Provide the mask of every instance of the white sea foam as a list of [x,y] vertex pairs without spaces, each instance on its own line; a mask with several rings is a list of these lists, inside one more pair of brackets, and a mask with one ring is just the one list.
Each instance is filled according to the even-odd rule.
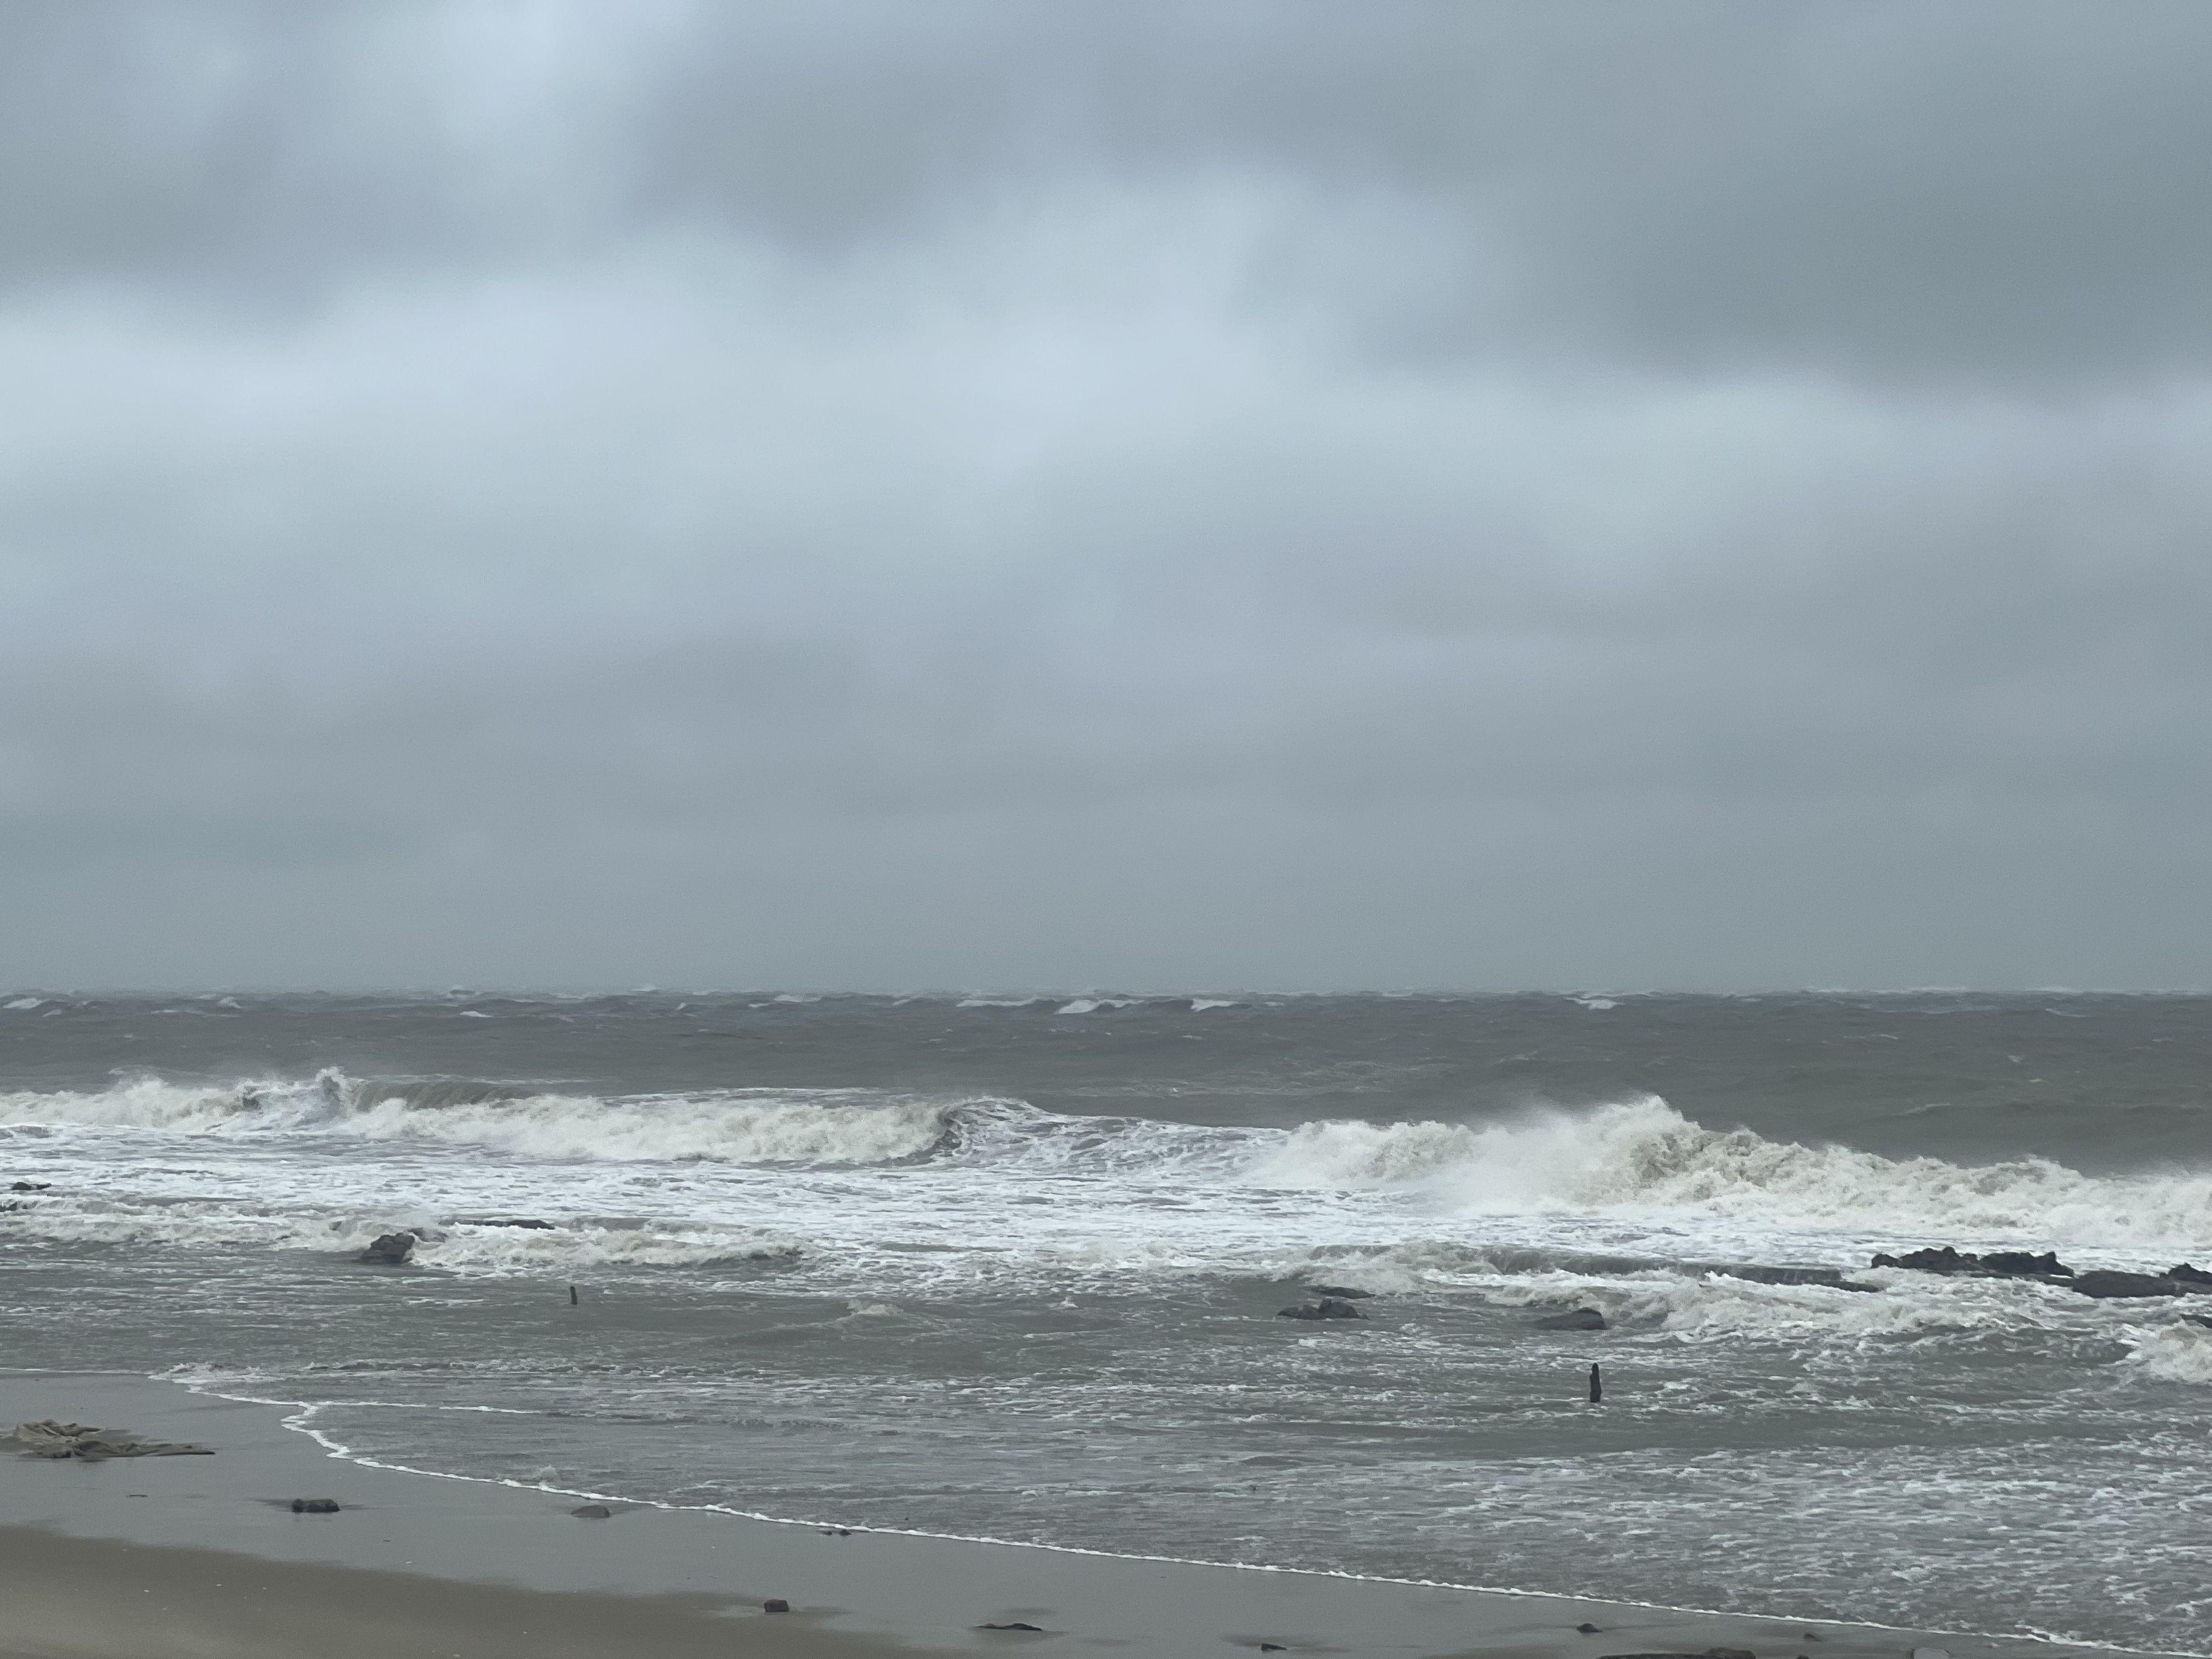
[[2212,1386],[2212,1328],[2188,1322],[2143,1333],[2124,1363],[2140,1370],[2143,1375],[2163,1381]]
[[402,1204],[375,1208],[274,1212],[235,1200],[143,1203],[94,1197],[51,1200],[33,1212],[0,1214],[0,1237],[35,1237],[58,1243],[131,1245],[155,1243],[191,1251],[240,1247],[352,1254],[394,1228],[415,1228],[422,1234],[413,1256],[416,1267],[492,1275],[601,1272],[630,1267],[698,1267],[798,1259],[806,1243],[787,1234],[740,1225],[615,1224],[586,1220],[541,1229],[442,1220],[429,1211]]
[[1957,1279],[1902,1272],[1880,1275],[1882,1289],[1875,1295],[1818,1284],[1775,1285],[1714,1272],[1690,1276],[1656,1270],[1612,1275],[1551,1272],[1501,1278],[1483,1285],[1487,1299],[1507,1305],[1534,1307],[1582,1306],[1597,1309],[1613,1326],[1632,1331],[1659,1331],[1692,1341],[1741,1337],[1869,1339],[1922,1336],[1938,1332],[2017,1332],[2025,1328],[2087,1331],[2096,1330],[2108,1310],[2061,1289],[2020,1280]]

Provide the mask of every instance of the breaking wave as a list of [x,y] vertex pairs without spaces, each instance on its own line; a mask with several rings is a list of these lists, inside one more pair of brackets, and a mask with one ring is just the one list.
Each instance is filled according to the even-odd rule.
[[2179,1169],[2094,1177],[2040,1158],[1965,1166],[1930,1157],[1893,1158],[1843,1146],[1770,1139],[1747,1129],[1707,1129],[1653,1096],[1587,1109],[1534,1112],[1492,1123],[1314,1121],[1291,1129],[1212,1127],[1133,1117],[1060,1115],[1009,1099],[904,1095],[870,1090],[743,1090],[614,1097],[461,1079],[358,1080],[330,1070],[307,1082],[191,1085],[143,1077],[100,1092],[0,1094],[0,1126],[65,1126],[228,1137],[288,1133],[477,1147],[525,1158],[633,1163],[703,1161],[742,1164],[878,1166],[930,1162],[1021,1176],[1068,1176],[1341,1192],[1391,1188],[1456,1216],[1582,1214],[1652,1220],[1689,1216],[1882,1237],[2201,1252],[2212,1243],[2212,1172]]
[[626,1162],[707,1160],[750,1164],[871,1164],[911,1159],[928,1154],[946,1136],[957,1102],[847,1091],[737,1091],[699,1096],[650,1096],[605,1098],[452,1079],[362,1081],[327,1070],[309,1083],[264,1083],[197,1087],[143,1078],[98,1092],[0,1095],[0,1125],[68,1125],[227,1136],[286,1132],[474,1146],[526,1158]]
[[1289,1186],[1332,1188],[1420,1187],[1462,1212],[1688,1212],[1811,1228],[1965,1239],[2039,1239],[2089,1245],[2201,1248],[2212,1237],[2212,1172],[2182,1170],[2100,1178],[2038,1158],[1968,1167],[1931,1158],[1893,1158],[1844,1146],[1771,1140],[1747,1129],[1712,1130],[1687,1119],[1655,1096],[1578,1112],[1553,1111],[1493,1125],[1328,1121],[1302,1125],[1254,1170],[1255,1178]]

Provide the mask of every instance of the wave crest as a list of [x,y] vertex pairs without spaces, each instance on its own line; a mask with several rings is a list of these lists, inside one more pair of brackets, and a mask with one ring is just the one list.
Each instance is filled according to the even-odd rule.
[[926,1157],[945,1139],[960,1103],[855,1091],[732,1091],[709,1094],[604,1097],[458,1079],[359,1080],[327,1070],[311,1081],[191,1086],[147,1077],[100,1092],[0,1095],[0,1125],[127,1128],[226,1136],[291,1131],[390,1141],[423,1140],[478,1146],[526,1158],[622,1162],[706,1160],[753,1164],[866,1164]]
[[1252,1169],[1253,1179],[1282,1186],[1352,1188],[1417,1185],[1464,1212],[1692,1212],[1804,1227],[1975,1239],[2048,1239],[2088,1245],[2199,1247],[2212,1236],[2212,1174],[2180,1170],[2100,1178],[2039,1158],[1965,1167],[1933,1158],[1893,1158],[1844,1146],[1771,1140],[1747,1129],[1712,1130],[1683,1116],[1656,1096],[1582,1111],[1551,1111],[1492,1125],[1328,1121],[1304,1124]]

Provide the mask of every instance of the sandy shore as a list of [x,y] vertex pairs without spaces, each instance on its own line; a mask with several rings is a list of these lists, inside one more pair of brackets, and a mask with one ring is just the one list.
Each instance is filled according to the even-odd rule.
[[[1714,1614],[1058,1552],[618,1505],[611,1519],[577,1518],[580,1498],[360,1466],[283,1427],[282,1409],[193,1395],[173,1385],[109,1375],[0,1375],[0,1425],[54,1416],[215,1447],[216,1455],[86,1462],[0,1458],[0,1656],[115,1659],[276,1659],[276,1656],[566,1659],[568,1656],[738,1654],[863,1659],[900,1653],[1109,1650],[1134,1659],[1261,1650],[1564,1659],[1743,1648],[1765,1659],[1907,1659],[1914,1647],[1942,1647],[1955,1659],[2024,1659],[2089,1651],[2019,1640]],[[329,1496],[345,1506],[336,1515],[295,1515],[290,1498]],[[981,1630],[1018,1621],[1037,1632]]]

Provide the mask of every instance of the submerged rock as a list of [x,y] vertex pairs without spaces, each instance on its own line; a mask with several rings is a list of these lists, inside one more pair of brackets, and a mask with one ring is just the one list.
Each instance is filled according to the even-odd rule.
[[1838,1286],[1844,1275],[1842,1269],[1816,1267],[1779,1267],[1754,1264],[1731,1264],[1711,1269],[1724,1277],[1780,1286],[1814,1285]]
[[2104,1300],[2176,1296],[2201,1291],[2206,1287],[2172,1277],[2112,1270],[2095,1270],[2080,1274],[2070,1281],[2071,1288],[2082,1294]]
[[471,1218],[469,1224],[537,1231],[548,1231],[557,1230],[555,1223],[534,1218]]
[[1348,1302],[1336,1299],[1325,1299],[1317,1303],[1280,1310],[1277,1316],[1304,1320],[1364,1320],[1368,1316]]
[[1601,1331],[1608,1328],[1607,1322],[1601,1312],[1594,1309],[1584,1307],[1533,1322],[1536,1329],[1562,1331]]
[[1377,1294],[1373,1291],[1357,1288],[1321,1285],[1314,1285],[1309,1287],[1312,1294],[1324,1298],[1352,1299],[1370,1299]]
[[403,1231],[380,1235],[356,1257],[357,1262],[370,1265],[405,1265],[418,1241],[414,1232]]

